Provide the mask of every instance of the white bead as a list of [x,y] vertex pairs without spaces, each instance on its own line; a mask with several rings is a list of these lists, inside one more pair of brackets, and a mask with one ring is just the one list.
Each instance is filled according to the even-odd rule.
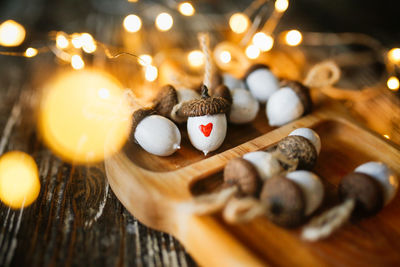
[[200,95],[195,91],[191,89],[183,88],[178,90],[177,91],[178,103],[179,103],[201,98],[200,97]]
[[230,90],[237,88],[245,88],[245,85],[243,81],[238,79],[237,79],[231,75],[227,73],[224,73],[222,76],[223,80],[223,84],[227,86]]
[[270,126],[281,126],[290,122],[302,116],[304,112],[304,107],[300,99],[296,93],[289,87],[285,87],[271,95],[266,106],[266,113]]
[[265,103],[273,93],[279,90],[279,83],[277,79],[271,71],[265,68],[261,68],[255,70],[249,74],[246,78],[246,83],[248,88],[255,98],[261,103]]
[[261,151],[257,151],[255,152],[251,152],[244,155],[243,154],[243,159],[244,159],[250,162],[256,169],[259,175],[262,180],[266,180],[271,177],[278,174],[282,171],[282,168],[278,160],[272,156],[272,154],[267,152]]
[[136,141],[143,149],[152,154],[160,156],[168,156],[174,153],[178,149],[180,148],[181,136],[179,130],[175,124],[167,118],[157,115],[152,115],[147,117],[140,121],[135,130],[134,136]]
[[309,215],[315,211],[321,204],[324,196],[324,188],[321,182],[319,177],[313,173],[308,171],[300,170],[301,171],[296,171],[288,173],[286,177],[296,183],[301,189],[305,198],[306,206],[305,211],[305,215]]
[[354,172],[364,173],[370,176],[378,181],[381,185],[384,191],[384,204],[387,205],[395,196],[399,185],[399,181],[397,175],[390,169],[384,164],[380,162],[367,162],[357,167]]
[[[225,113],[220,113],[222,114],[209,115],[193,117],[189,117],[187,123],[187,128],[190,141],[194,147],[201,151],[206,155],[210,152],[215,150],[219,148],[223,142],[225,138],[227,130],[227,123]],[[211,124],[211,130],[208,137],[201,131],[201,127],[206,127]]]
[[307,128],[299,128],[297,129],[296,129],[289,134],[289,136],[301,136],[309,140],[314,146],[317,152],[317,154],[319,154],[321,149],[321,141],[319,136],[314,130]]
[[242,123],[247,123],[253,121],[257,115],[259,108],[259,103],[251,94],[248,90],[240,88],[236,88],[231,91],[232,99],[232,103],[229,118],[230,122],[239,124]]

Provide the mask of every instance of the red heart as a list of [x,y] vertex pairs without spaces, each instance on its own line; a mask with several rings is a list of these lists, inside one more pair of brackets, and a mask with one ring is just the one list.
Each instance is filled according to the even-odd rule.
[[213,127],[213,124],[211,123],[206,124],[208,125],[200,125],[199,127],[200,131],[204,134],[205,137],[209,137]]

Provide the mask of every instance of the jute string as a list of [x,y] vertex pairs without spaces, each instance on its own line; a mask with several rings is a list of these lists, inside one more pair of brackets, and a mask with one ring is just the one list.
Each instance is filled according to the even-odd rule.
[[208,87],[206,88],[211,88],[212,68],[212,60],[210,52],[210,41],[209,34],[207,33],[199,33],[198,37],[201,48],[204,55],[205,61],[205,66],[203,84]]

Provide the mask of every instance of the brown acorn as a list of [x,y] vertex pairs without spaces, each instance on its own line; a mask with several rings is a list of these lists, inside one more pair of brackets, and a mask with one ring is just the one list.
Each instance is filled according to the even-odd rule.
[[225,99],[231,104],[232,104],[232,96],[230,91],[228,87],[222,84],[212,90],[212,96],[215,97],[221,97]]
[[[278,143],[277,148],[277,152],[284,156],[284,157],[290,161],[297,161],[297,169],[310,170],[315,166],[317,159],[318,154],[313,144],[307,139],[301,136],[292,135],[294,136],[288,136],[283,139]],[[285,165],[285,161],[280,160],[284,167],[290,167]]]
[[237,158],[230,160],[227,164],[224,169],[224,179],[225,187],[236,186],[238,187],[239,193],[241,195],[252,195],[254,196],[258,194],[262,183],[257,171],[253,165],[248,161],[241,158]]
[[178,105],[178,97],[176,89],[171,85],[166,85],[161,88],[154,101],[154,105],[153,107],[155,111],[162,116],[166,117],[170,117],[171,112],[173,108],[177,103]]

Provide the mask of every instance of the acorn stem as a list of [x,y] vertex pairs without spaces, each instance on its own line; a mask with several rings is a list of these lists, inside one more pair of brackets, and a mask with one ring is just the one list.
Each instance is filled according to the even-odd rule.
[[207,86],[203,84],[201,87],[201,98],[204,99],[210,98],[210,95],[208,94],[208,90]]

